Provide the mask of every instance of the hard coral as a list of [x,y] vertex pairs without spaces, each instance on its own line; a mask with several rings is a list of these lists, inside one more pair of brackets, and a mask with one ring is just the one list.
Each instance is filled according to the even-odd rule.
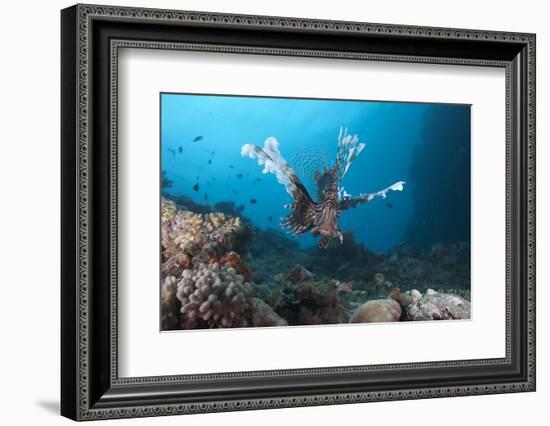
[[178,324],[178,317],[177,312],[180,304],[176,296],[176,278],[173,276],[167,276],[161,288],[161,306],[162,326],[162,330],[172,330],[177,328]]
[[400,288],[395,288],[390,291],[389,296],[390,299],[394,300],[399,303],[400,306],[403,307],[408,305],[414,301],[413,297],[410,292],[401,292]]
[[219,328],[242,327],[248,325],[249,309],[249,299],[251,292],[251,284],[245,282],[242,276],[237,274],[234,268],[227,265],[221,268],[218,264],[208,265],[201,263],[197,269],[188,269],[184,270],[177,284],[177,299],[181,302],[180,319],[180,328],[184,329],[207,328]]
[[219,258],[215,256],[211,256],[210,261],[211,264],[216,263],[223,267],[227,264],[234,268],[238,274],[242,275],[246,281],[252,281],[252,271],[244,260],[243,260],[236,252],[232,251],[224,255]]
[[352,323],[386,322],[392,322],[399,321],[401,314],[401,308],[398,302],[391,299],[383,299],[379,300],[372,300],[365,303],[359,307],[352,317],[350,321]]
[[161,220],[162,272],[177,275],[185,268],[189,267],[191,261],[195,265],[201,262],[208,263],[212,257],[220,257],[231,251],[237,245],[242,244],[242,237],[243,227],[239,218],[230,218],[221,213],[198,214],[188,211],[177,210],[175,202],[162,198]]
[[251,320],[252,324],[251,325],[255,327],[276,326],[286,326],[288,325],[287,321],[282,318],[266,303],[262,300],[255,297],[251,299],[250,304]]

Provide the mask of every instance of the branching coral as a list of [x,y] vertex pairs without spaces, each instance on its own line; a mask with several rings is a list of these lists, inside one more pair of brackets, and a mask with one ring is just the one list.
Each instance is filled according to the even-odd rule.
[[237,274],[234,268],[228,265],[220,268],[218,264],[208,265],[201,263],[197,269],[188,269],[183,271],[181,279],[177,282],[177,291],[176,295],[181,304],[180,317],[180,328],[185,329],[243,327],[249,325],[249,299],[251,292],[251,284],[245,282],[242,276]]

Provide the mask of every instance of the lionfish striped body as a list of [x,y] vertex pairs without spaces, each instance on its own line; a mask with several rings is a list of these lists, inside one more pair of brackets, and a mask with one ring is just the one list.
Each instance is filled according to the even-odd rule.
[[296,173],[288,164],[279,152],[277,139],[271,137],[266,140],[263,149],[256,145],[248,144],[242,146],[241,154],[257,160],[259,164],[265,166],[263,172],[275,174],[279,182],[285,186],[287,191],[294,201],[285,207],[290,208],[290,213],[281,221],[281,225],[285,228],[295,237],[309,232],[315,237],[320,236],[319,248],[324,248],[328,246],[330,239],[336,237],[342,242],[343,235],[338,226],[340,212],[367,202],[376,197],[386,197],[386,193],[390,190],[396,190],[401,191],[405,182],[400,181],[381,191],[374,193],[353,197],[346,193],[340,183],[351,163],[360,153],[365,145],[359,144],[357,135],[348,135],[346,130],[343,134],[341,127],[338,139],[338,149],[334,165],[329,168],[325,165],[322,170],[316,171],[314,175],[316,199],[314,199]]

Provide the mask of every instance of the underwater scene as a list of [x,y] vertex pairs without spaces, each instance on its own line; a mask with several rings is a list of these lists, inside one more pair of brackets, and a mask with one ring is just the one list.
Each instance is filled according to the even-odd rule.
[[161,256],[160,285],[161,331],[221,328],[288,326],[438,320],[459,320],[470,319],[470,105],[168,93],[160,93],[161,200],[160,246]]

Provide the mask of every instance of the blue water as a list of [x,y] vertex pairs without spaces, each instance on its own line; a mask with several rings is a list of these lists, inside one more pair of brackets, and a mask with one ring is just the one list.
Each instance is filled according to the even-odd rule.
[[[344,231],[353,230],[356,238],[372,251],[381,252],[389,250],[403,242],[419,245],[450,241],[469,241],[470,147],[470,109],[469,105],[268,98],[174,94],[161,94],[161,168],[174,183],[166,192],[189,196],[198,203],[207,204],[230,200],[245,207],[243,214],[261,228],[280,228],[278,220],[289,212],[283,206],[292,200],[273,174],[262,174],[263,167],[254,160],[241,157],[241,145],[251,143],[262,147],[266,138],[273,136],[278,140],[281,153],[292,166],[296,166],[294,156],[305,149],[312,152],[323,151],[331,164],[334,160],[340,126],[347,127],[350,134],[357,134],[366,147],[352,165],[341,183],[347,192],[354,195],[379,191],[400,180],[407,181],[404,192],[389,192],[387,199],[377,199],[342,213],[339,227]],[[316,243],[310,235],[298,238],[304,248]],[[192,189],[198,183],[198,191]]]

